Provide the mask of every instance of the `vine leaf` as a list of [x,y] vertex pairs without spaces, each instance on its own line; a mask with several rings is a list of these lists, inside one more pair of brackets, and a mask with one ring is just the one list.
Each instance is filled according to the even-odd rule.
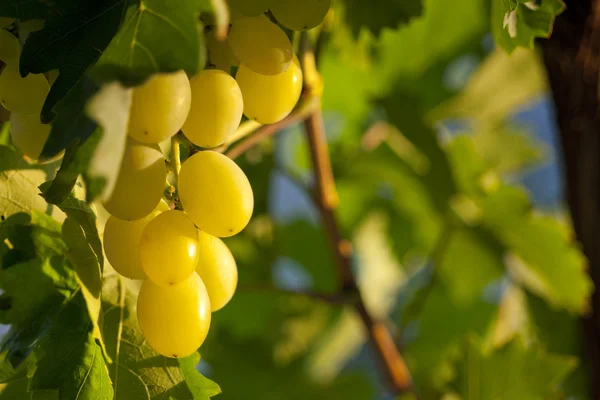
[[519,47],[533,48],[535,39],[538,38],[548,38],[552,32],[555,19],[565,8],[565,3],[561,0],[541,0],[537,1],[519,0],[492,0],[492,19],[491,26],[495,41],[509,53]]
[[55,7],[61,5],[61,2],[52,2],[32,0],[7,0],[0,3],[0,15],[4,17],[9,17],[26,21],[32,19],[47,19],[48,17],[56,12]]
[[116,78],[129,85],[139,84],[151,74],[159,72],[171,72],[183,69],[190,75],[194,74],[203,66],[202,38],[199,20],[200,7],[197,0],[182,0],[175,2],[169,2],[162,0],[127,0],[124,23],[93,69],[93,76],[100,81],[110,81]]
[[108,0],[110,1],[62,3],[64,7],[61,12],[48,18],[45,23],[44,28],[31,34],[24,44],[20,60],[20,73],[24,76],[30,73],[41,73],[55,69],[59,69],[60,74],[52,86],[42,109],[42,120],[49,121],[54,117],[53,110],[59,101],[67,95],[78,82],[86,71],[96,62],[115,34],[120,24],[126,0]]
[[134,282],[127,282],[116,274],[106,276],[104,283],[103,304],[104,335],[108,353],[114,361],[109,367],[110,376],[114,384],[115,400],[144,399],[152,400],[167,398],[175,400],[206,400],[222,392],[218,385],[200,374],[195,368],[199,360],[197,353],[180,360],[168,358],[158,355],[145,340],[138,325],[135,310],[137,296]]
[[29,386],[30,391],[58,389],[60,399],[82,399],[101,400],[113,398],[113,390],[100,346],[95,342],[86,303],[81,293],[76,293],[71,298],[56,320],[52,328],[39,347],[40,356]]
[[458,394],[465,400],[517,399],[532,400],[553,397],[557,392],[560,384],[573,370],[577,364],[576,357],[549,354],[537,348],[527,347],[519,340],[513,340],[503,348],[492,351],[486,351],[483,344],[471,339],[468,345],[464,357],[457,367],[458,376],[454,385]]
[[87,200],[91,201],[96,198],[106,200],[114,188],[120,167],[125,147],[132,96],[132,90],[124,88],[117,81],[103,86],[100,90],[90,101],[87,106],[86,111],[90,118],[96,121],[101,129],[101,136],[95,147],[95,150],[88,160],[89,167],[84,175],[87,187]]
[[[63,238],[68,248],[65,255],[73,266],[85,300],[93,327],[94,336],[104,348],[104,343],[99,323],[101,305],[102,275],[104,260],[102,250],[102,245],[96,225],[96,215],[86,202],[77,199],[71,196],[57,206],[68,216],[62,227]],[[40,187],[43,193],[47,191],[49,181]]]
[[419,16],[423,13],[423,7],[422,0],[391,0],[372,2],[367,2],[360,0],[344,0],[346,18],[355,36],[360,32],[361,28],[366,26],[373,34],[379,35],[383,28],[397,29],[399,26],[407,23],[412,19]]

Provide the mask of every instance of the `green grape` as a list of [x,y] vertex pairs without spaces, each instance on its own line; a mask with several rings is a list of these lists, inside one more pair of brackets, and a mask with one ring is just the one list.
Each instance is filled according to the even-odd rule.
[[0,28],[0,60],[6,64],[17,64],[21,49],[21,45],[18,38],[8,31]]
[[10,111],[25,114],[32,114],[39,113],[43,105],[49,90],[49,84],[43,74],[29,74],[24,78],[20,77],[18,63],[7,64],[0,74],[0,101],[3,107]]
[[199,228],[209,234],[220,237],[228,237],[236,234],[242,230],[248,223],[252,214],[254,203],[252,189],[246,176],[236,163],[229,158],[213,151],[202,151],[192,156],[183,163],[179,176],[178,187],[181,202],[185,211]]
[[49,136],[51,128],[50,124],[42,124],[40,120],[39,114],[23,114],[13,112],[10,116],[10,131],[13,144],[28,157],[35,160],[39,157],[46,142]]
[[196,271],[203,281],[207,289],[210,300],[212,312],[216,311],[224,307],[232,298],[236,289],[238,280],[238,273],[235,260],[228,247],[221,239],[208,234],[200,230],[198,234],[199,242],[199,257]]
[[191,93],[189,81],[184,70],[173,73],[154,75],[143,84],[133,89],[133,93],[128,130],[128,134],[135,139],[144,143],[159,143],[171,137],[180,130],[190,110],[191,98]]
[[150,345],[159,353],[167,357],[185,357],[197,351],[207,336],[211,320],[211,307],[207,291],[201,279],[197,274],[193,273],[187,279],[175,286],[163,287],[158,285],[147,279],[143,281],[139,294],[137,304],[137,316],[142,333]]
[[292,60],[293,54],[291,43],[284,31],[278,26],[262,15],[261,17],[242,17],[233,21],[229,36],[229,44],[233,52],[240,63],[258,73],[266,75],[276,75],[285,71],[289,66]]
[[217,39],[215,34],[216,30],[211,30],[206,36],[208,49],[210,56],[211,63],[217,68],[228,73],[231,71],[231,67],[239,64],[229,45],[227,40],[222,41]]
[[168,205],[162,199],[156,208],[148,215],[141,219],[133,221],[124,221],[112,216],[109,217],[105,226],[103,242],[107,260],[119,274],[132,279],[144,279],[146,276],[141,265],[139,248],[142,233],[147,224],[154,218],[161,213],[169,210]]
[[131,138],[127,138],[123,159],[114,189],[109,199],[103,204],[107,211],[112,215],[120,219],[130,221],[142,218],[149,214],[158,204],[162,196],[166,180],[166,168],[164,158],[158,145],[141,143]]
[[141,264],[147,277],[156,284],[162,286],[175,285],[185,280],[194,272],[198,258],[198,239],[197,230],[192,221],[184,212],[176,210],[171,210],[160,214],[150,221],[144,229],[141,236],[139,249]]
[[298,31],[310,29],[315,27],[322,23],[331,5],[331,0],[278,0],[273,2],[270,7],[271,12],[278,22],[287,28]]
[[183,126],[182,131],[191,142],[199,146],[207,148],[219,146],[224,143],[239,125],[242,116],[243,108],[242,94],[236,81],[228,73],[215,69],[203,70],[190,80],[192,91],[192,104],[188,117]]
[[293,61],[290,67],[284,72],[278,75],[269,76],[258,74],[243,65],[240,66],[236,74],[236,79],[240,87],[243,96],[244,114],[248,118],[256,121],[262,124],[269,124],[274,123],[286,117],[294,108],[300,96],[302,89],[303,74],[297,57],[294,55]]
[[267,11],[272,0],[229,0],[229,4],[232,10],[232,13],[235,13],[236,11],[245,16],[251,17],[255,17],[259,16]]

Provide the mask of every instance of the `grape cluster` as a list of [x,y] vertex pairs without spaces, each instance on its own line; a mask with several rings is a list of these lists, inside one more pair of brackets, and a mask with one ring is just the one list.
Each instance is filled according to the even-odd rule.
[[[50,133],[50,125],[42,123],[40,117],[42,107],[49,92],[50,87],[57,75],[54,71],[47,74],[28,74],[24,79],[19,74],[19,61],[21,50],[21,41],[7,29],[0,29],[0,61],[4,64],[0,76],[0,103],[10,114],[10,131],[13,144],[17,147],[27,156],[32,159],[38,158]],[[0,26],[13,24],[13,19],[0,19]],[[23,34],[27,32],[23,28],[20,32],[24,40]]]
[[[184,357],[196,351],[206,338],[213,312],[225,306],[233,296],[238,278],[236,263],[230,251],[221,238],[233,236],[245,228],[251,217],[254,205],[252,189],[246,176],[237,164],[214,148],[226,143],[239,126],[243,115],[262,124],[270,124],[282,120],[291,112],[300,98],[303,82],[302,70],[288,36],[273,19],[292,30],[310,29],[321,23],[330,6],[330,0],[230,0],[232,19],[227,40],[218,40],[210,29],[206,33],[210,62],[207,68],[190,78],[182,71],[155,74],[141,85],[133,88],[127,136],[122,162],[110,196],[103,204],[109,214],[103,238],[106,257],[117,272],[128,278],[142,280],[137,306],[138,322],[146,340],[157,352],[168,357]],[[18,74],[19,42],[10,32],[2,30],[0,34],[0,58],[7,66],[0,76],[0,102],[11,112],[11,131],[14,144],[33,159],[37,158],[48,136],[49,126],[41,124],[39,116],[49,85],[44,75],[30,75],[23,79]],[[163,197],[167,175],[166,163],[159,144],[174,137],[180,130],[197,151],[183,162],[177,176],[177,206],[170,207]],[[15,92],[35,93],[27,84],[38,91],[25,102]],[[23,131],[36,147],[29,149]],[[231,74],[233,67],[238,67],[234,78]]]

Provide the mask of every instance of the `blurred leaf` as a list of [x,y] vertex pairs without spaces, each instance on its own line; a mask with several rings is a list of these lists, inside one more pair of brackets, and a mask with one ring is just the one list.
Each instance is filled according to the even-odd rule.
[[[413,301],[405,311],[414,319],[403,326],[405,349],[403,353],[413,376],[418,393],[424,398],[438,398],[436,394],[453,376],[453,370],[450,363],[452,356],[458,351],[465,336],[470,333],[484,334],[490,326],[496,314],[497,305],[484,301],[480,297],[470,302],[457,302],[447,287],[441,282],[435,280],[416,294]],[[465,277],[457,274],[454,279],[459,280]]]
[[59,398],[67,400],[77,398],[102,399],[113,398],[113,390],[103,356],[101,348],[94,340],[86,304],[82,295],[75,294],[60,313],[52,328],[39,347],[41,354],[30,382],[30,391],[59,389]]
[[535,39],[538,38],[548,38],[552,31],[555,19],[565,8],[565,3],[561,0],[541,0],[537,1],[519,0],[492,0],[491,27],[496,43],[509,53],[519,47],[533,48]]
[[86,108],[87,115],[97,123],[102,130],[100,137],[94,144],[93,152],[85,156],[86,165],[87,169],[83,170],[87,186],[87,200],[92,201],[97,198],[101,200],[106,200],[114,188],[125,148],[125,142],[129,118],[129,112],[132,99],[132,91],[123,87],[119,83],[115,82],[104,86],[90,100]]
[[482,201],[482,213],[486,226],[515,254],[507,260],[508,266],[515,278],[533,292],[541,296],[556,308],[563,308],[573,312],[582,313],[588,308],[587,302],[592,290],[592,283],[586,271],[587,261],[578,246],[565,236],[563,227],[553,218],[533,214],[526,196],[522,191],[513,187],[503,186]]
[[466,118],[473,119],[478,123],[493,128],[501,121],[525,103],[544,94],[547,90],[545,70],[538,54],[533,51],[519,50],[510,55],[499,49],[490,54],[471,77],[461,93],[431,111],[427,118],[434,120],[440,120],[452,118]]
[[491,352],[484,349],[482,345],[475,340],[471,340],[467,347],[465,356],[457,366],[458,375],[454,385],[458,394],[465,400],[508,399],[536,400],[548,398],[555,394],[566,377],[576,367],[576,358],[549,354],[537,348],[528,348],[520,341],[513,341],[504,347]]
[[181,0],[175,3],[158,0],[148,0],[143,3],[133,0],[121,0],[121,5],[126,8],[122,26],[94,67],[92,73],[98,81],[110,81],[116,78],[127,85],[139,84],[152,74],[159,72],[171,72],[183,69],[191,76],[203,67],[204,57],[201,47],[203,43],[203,37],[199,20],[200,5],[198,0]]
[[53,84],[42,109],[42,120],[49,121],[53,118],[53,110],[59,101],[69,94],[85,72],[97,61],[119,27],[125,0],[110,0],[99,2],[62,2],[60,12],[50,16],[45,22],[43,29],[35,32],[28,36],[21,54],[19,67],[22,76],[32,73],[41,73],[56,69],[60,71],[58,78]]
[[357,35],[364,26],[377,36],[383,28],[397,29],[399,25],[404,25],[414,18],[420,16],[423,11],[423,7],[422,0],[390,0],[380,1],[376,3],[370,3],[358,0],[344,0],[345,8],[346,18],[354,34]]
[[105,277],[103,294],[104,326],[104,337],[108,353],[114,362],[109,365],[109,373],[115,387],[114,400],[142,399],[155,400],[166,398],[177,400],[206,400],[220,393],[219,386],[203,376],[194,368],[198,361],[198,353],[181,360],[161,356],[153,350],[144,338],[140,330],[135,312],[137,295],[134,281],[126,282],[124,278],[115,274]]
[[12,0],[7,0],[0,3],[0,15],[4,17],[10,17],[26,21],[32,19],[46,19],[48,16],[58,11],[54,8],[62,6],[62,2],[48,2],[34,1]]

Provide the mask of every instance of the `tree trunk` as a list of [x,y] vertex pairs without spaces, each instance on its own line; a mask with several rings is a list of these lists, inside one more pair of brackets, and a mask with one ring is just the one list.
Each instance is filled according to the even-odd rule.
[[[549,79],[554,98],[562,146],[568,203],[578,241],[583,245],[583,249],[589,261],[589,273],[597,289],[600,289],[600,111],[599,93],[600,55],[600,0],[566,0],[567,10],[557,18],[551,39],[540,41]],[[586,359],[592,385],[592,399],[600,400],[600,290],[596,290],[592,296],[590,313],[583,321],[585,338],[584,342]]]

